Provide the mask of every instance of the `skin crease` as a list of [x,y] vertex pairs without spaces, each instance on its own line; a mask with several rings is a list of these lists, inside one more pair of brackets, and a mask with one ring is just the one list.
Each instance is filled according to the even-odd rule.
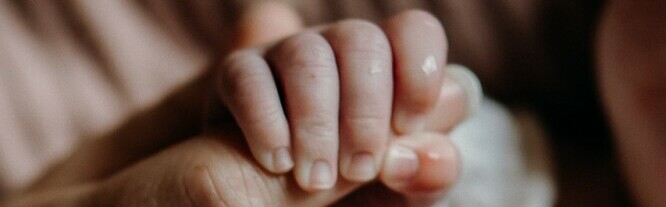
[[599,52],[598,60],[599,64],[598,73],[600,80],[602,94],[613,125],[620,154],[629,183],[638,204],[645,206],[663,206],[666,201],[664,194],[666,190],[666,150],[666,126],[666,112],[663,108],[666,104],[666,60],[666,20],[663,15],[666,8],[666,1],[627,1],[615,0],[609,4],[600,28],[597,48]]

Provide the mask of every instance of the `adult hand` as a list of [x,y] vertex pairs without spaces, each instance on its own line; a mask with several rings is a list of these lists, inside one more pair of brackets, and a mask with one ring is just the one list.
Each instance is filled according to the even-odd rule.
[[[335,202],[361,185],[341,181],[331,190],[309,193],[300,189],[290,175],[275,175],[264,170],[253,161],[237,130],[229,129],[224,132],[217,132],[187,140],[138,163],[106,179],[36,192],[9,203],[5,206],[324,206]],[[379,188],[364,188],[364,192],[356,195],[354,199],[342,201],[345,205],[384,201],[380,205],[393,204],[404,206],[412,197],[427,198],[437,195],[451,185],[457,176],[457,153],[449,141],[444,137],[434,134],[420,134],[393,142],[389,148],[396,153],[389,153],[384,166],[393,166],[413,161],[417,162],[413,172],[405,171],[401,168],[389,167],[383,169],[383,179],[385,183],[408,197],[388,197],[396,194]],[[421,201],[425,199],[414,199]]]

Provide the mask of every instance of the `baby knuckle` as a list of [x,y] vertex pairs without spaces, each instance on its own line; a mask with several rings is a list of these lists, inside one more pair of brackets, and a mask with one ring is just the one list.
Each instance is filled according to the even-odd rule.
[[377,57],[377,54],[390,54],[390,47],[386,36],[380,27],[371,22],[363,20],[346,20],[339,23],[332,29],[334,38],[338,47],[339,47],[347,53],[373,54]]
[[304,138],[332,138],[337,137],[338,128],[336,123],[334,121],[315,119],[307,120],[302,122],[301,126],[297,130],[298,136]]
[[225,91],[232,93],[239,90],[241,88],[256,85],[262,81],[261,76],[263,72],[258,70],[266,68],[266,64],[262,57],[258,56],[259,55],[243,52],[235,53],[229,56],[224,62],[222,71],[221,71],[218,79],[220,87]]
[[236,70],[240,70],[253,66],[257,64],[257,62],[261,61],[261,57],[260,56],[249,51],[241,50],[242,51],[237,51],[233,52],[225,58],[222,65],[222,71]]
[[285,68],[292,68],[301,70],[304,69],[317,69],[334,68],[335,64],[334,54],[331,47],[325,39],[319,34],[312,32],[306,32],[304,33],[298,34],[286,40],[280,47],[278,57],[279,60],[284,63]]
[[372,148],[379,146],[384,143],[388,135],[389,117],[373,116],[352,116],[344,118],[341,122],[341,128],[348,131],[344,136],[353,136],[351,140],[354,145],[360,146],[364,146]]
[[381,126],[386,126],[389,124],[388,117],[385,117],[373,115],[352,115],[354,116],[350,116],[344,117],[341,123],[345,127],[359,129],[380,129],[383,127]]
[[378,36],[383,36],[384,34],[381,28],[375,24],[371,22],[364,20],[351,19],[349,20],[345,20],[340,22],[335,26],[335,30],[339,32],[343,32],[343,36],[345,34],[353,35],[354,36],[365,35],[377,37]]
[[[279,123],[285,119],[284,113],[281,107],[278,105],[271,104],[267,102],[259,103],[258,104],[263,105],[256,108],[256,113],[262,116],[254,116],[248,120],[248,125],[254,128],[270,126],[279,126]],[[271,129],[270,127],[266,130]]]

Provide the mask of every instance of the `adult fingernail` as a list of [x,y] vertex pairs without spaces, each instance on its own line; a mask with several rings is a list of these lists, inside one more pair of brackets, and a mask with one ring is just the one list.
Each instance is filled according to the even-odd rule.
[[447,67],[446,72],[452,79],[462,86],[465,92],[467,99],[467,116],[471,115],[477,111],[481,103],[483,96],[482,88],[479,80],[474,73],[464,66],[460,65],[452,64]]
[[310,177],[310,188],[317,190],[323,190],[332,188],[333,184],[333,175],[330,164],[323,160],[318,160],[313,163],[311,168]]
[[403,146],[397,145],[393,145],[389,150],[383,170],[384,178],[390,180],[390,182],[399,183],[403,183],[408,182],[411,178],[415,176],[418,171],[419,167],[419,162],[417,154],[413,150]]
[[364,152],[360,152],[362,153],[357,153],[352,156],[350,164],[347,169],[347,173],[346,177],[350,180],[360,182],[368,181],[375,177],[377,172],[374,157],[370,153]]
[[292,158],[288,147],[281,147],[276,149],[275,149],[272,155],[273,157],[273,168],[275,172],[280,173],[286,172],[290,170],[293,167],[294,163]]
[[398,132],[402,134],[410,133],[415,132],[421,131],[425,128],[426,124],[426,120],[424,116],[419,115],[409,112],[405,110],[397,110],[395,116],[396,125],[395,127]]

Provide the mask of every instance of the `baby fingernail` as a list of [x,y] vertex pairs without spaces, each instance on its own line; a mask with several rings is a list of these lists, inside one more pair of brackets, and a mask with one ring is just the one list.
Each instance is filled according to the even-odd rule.
[[366,152],[357,153],[352,156],[350,164],[347,170],[347,179],[355,181],[362,182],[367,181],[375,177],[377,171],[375,168],[375,160],[371,154]]
[[395,127],[398,132],[403,134],[406,133],[421,131],[425,128],[426,124],[426,119],[422,116],[417,115],[404,110],[397,110],[395,116],[396,125]]
[[275,149],[273,153],[273,167],[274,171],[280,173],[289,171],[293,166],[294,164],[293,160],[291,157],[290,152],[288,147],[281,147],[276,149]]
[[482,88],[479,80],[474,73],[467,68],[461,65],[452,64],[448,66],[446,71],[449,76],[462,86],[465,91],[465,94],[467,98],[468,116],[476,112],[480,106],[483,96]]
[[384,166],[383,173],[385,173],[384,177],[389,179],[393,182],[401,183],[408,182],[418,172],[419,166],[419,162],[417,154],[413,150],[403,146],[395,145],[389,149],[386,162]]
[[331,167],[328,162],[322,160],[318,160],[313,163],[311,168],[310,177],[310,187],[317,190],[321,190],[330,189],[333,185],[333,175]]

